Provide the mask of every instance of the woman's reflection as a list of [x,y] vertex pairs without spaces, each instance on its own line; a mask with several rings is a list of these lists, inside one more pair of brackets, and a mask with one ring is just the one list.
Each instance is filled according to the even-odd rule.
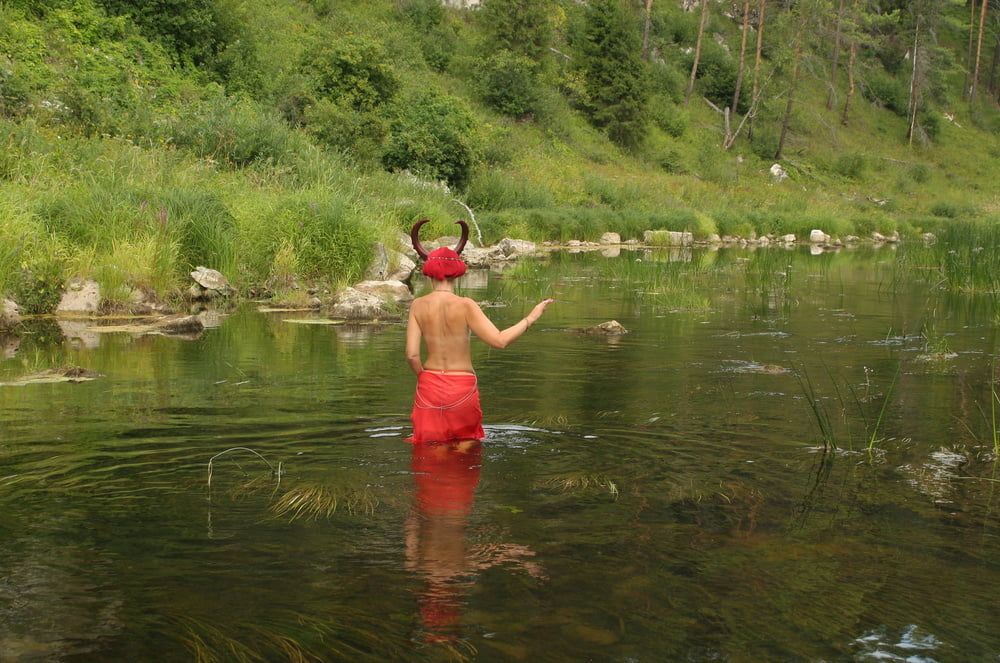
[[447,444],[414,444],[412,450],[412,467],[415,485],[415,508],[406,523],[406,568],[424,576],[425,585],[419,597],[421,619],[431,641],[454,640],[464,595],[474,581],[477,572],[502,563],[514,563],[534,577],[541,578],[543,574],[539,565],[525,559],[535,555],[528,547],[509,544],[496,544],[485,546],[467,546],[466,529],[472,509],[481,469],[482,446],[477,440]]

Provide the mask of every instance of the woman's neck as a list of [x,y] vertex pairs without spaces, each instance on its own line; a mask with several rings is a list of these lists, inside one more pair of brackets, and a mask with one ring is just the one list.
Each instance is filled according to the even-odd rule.
[[435,282],[432,286],[432,292],[441,292],[454,293],[454,286],[452,282],[446,281],[439,282]]

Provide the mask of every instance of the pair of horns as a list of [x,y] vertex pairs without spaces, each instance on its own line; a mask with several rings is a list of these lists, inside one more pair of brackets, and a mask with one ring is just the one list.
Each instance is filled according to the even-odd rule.
[[[422,226],[430,221],[430,219],[422,219],[412,226],[410,235],[412,244],[414,249],[422,260],[427,260],[428,253],[421,244],[419,237],[419,231]],[[459,242],[454,249],[457,254],[461,254],[468,240],[469,234],[469,229],[467,223],[463,220],[459,220],[455,223],[461,226],[461,237]]]

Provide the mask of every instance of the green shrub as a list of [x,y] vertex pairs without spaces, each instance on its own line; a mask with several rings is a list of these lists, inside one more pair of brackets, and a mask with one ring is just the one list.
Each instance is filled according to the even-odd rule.
[[918,119],[919,125],[929,140],[934,141],[939,137],[941,128],[943,121],[943,117],[939,112],[925,108],[918,113]]
[[953,219],[962,216],[967,216],[972,212],[967,206],[949,201],[937,201],[931,206],[930,210],[931,214],[937,217]]
[[675,138],[679,138],[684,134],[689,122],[689,116],[686,110],[672,103],[662,96],[658,95],[652,99],[650,104],[651,118],[656,125],[669,135]]
[[885,107],[902,117],[907,117],[909,109],[908,89],[902,81],[880,71],[873,71],[861,85],[862,95],[871,102]]
[[218,4],[212,0],[97,0],[109,13],[129,16],[149,37],[162,42],[175,53],[180,60],[204,65],[238,36],[232,33],[231,24],[222,13]]
[[353,157],[355,161],[363,163],[368,162],[374,163],[378,161],[388,132],[388,124],[381,116],[373,112],[358,111],[350,107],[346,107],[324,98],[304,110],[304,117],[307,128],[322,143]]
[[[700,82],[703,95],[721,108],[731,106],[737,77],[736,64],[730,55],[714,42],[709,41],[704,44],[700,57],[697,78]],[[736,111],[742,114],[748,111],[749,95],[741,95],[740,106]],[[686,67],[689,71],[693,63],[693,52],[685,57]]]
[[861,179],[864,173],[866,162],[863,155],[856,153],[850,153],[839,156],[833,164],[833,171],[842,176],[851,179]]
[[537,62],[545,55],[552,36],[552,25],[549,18],[550,0],[485,0],[478,16],[483,23],[490,40],[492,48],[508,50],[517,53]]
[[671,148],[667,148],[660,151],[656,158],[657,163],[665,172],[677,174],[683,174],[687,172],[683,157],[678,150]]
[[482,63],[478,79],[479,92],[485,102],[499,112],[514,117],[520,117],[530,114],[535,110],[539,96],[538,68],[535,62],[524,56],[506,50],[502,50],[493,54]]
[[930,180],[931,172],[928,166],[924,164],[915,164],[908,169],[908,174],[913,181],[917,183],[925,183]]
[[480,151],[475,132],[475,117],[462,99],[422,90],[403,103],[396,104],[390,125],[391,134],[383,160],[384,167],[391,170],[408,170],[421,177],[437,180],[444,180],[454,187],[464,188]]
[[501,172],[491,170],[477,174],[471,179],[466,196],[466,201],[472,208],[493,211],[514,208],[550,207],[555,203],[550,191],[543,186],[537,185]]
[[339,105],[365,111],[369,111],[389,102],[398,90],[400,84],[382,44],[368,37],[351,34],[329,41],[314,49],[308,50],[303,69],[314,83],[317,92],[328,97]]
[[52,257],[38,260],[21,271],[20,276],[14,286],[12,294],[14,299],[18,304],[22,313],[30,315],[48,314],[54,311],[61,298],[64,281],[63,265],[61,261]]

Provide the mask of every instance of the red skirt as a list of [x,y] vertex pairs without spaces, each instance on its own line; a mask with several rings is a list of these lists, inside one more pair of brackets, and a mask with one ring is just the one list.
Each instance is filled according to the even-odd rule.
[[407,440],[414,443],[429,442],[452,442],[470,440],[482,440],[485,436],[482,426],[482,414],[476,376],[472,373],[460,372],[445,373],[425,370],[419,373],[411,418],[414,429],[413,435]]

